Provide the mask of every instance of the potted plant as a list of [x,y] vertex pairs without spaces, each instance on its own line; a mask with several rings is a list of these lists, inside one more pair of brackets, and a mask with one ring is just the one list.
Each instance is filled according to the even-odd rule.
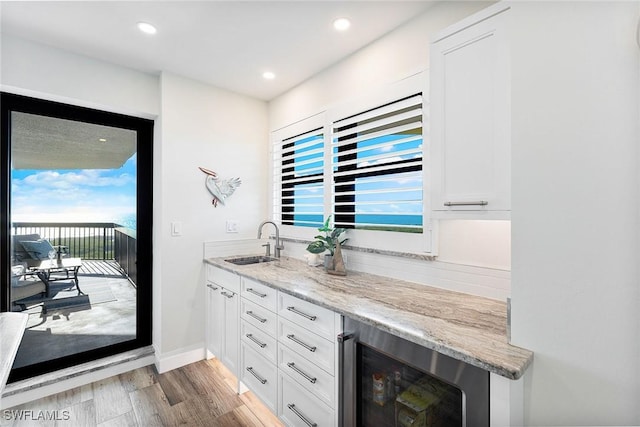
[[318,228],[318,232],[325,233],[316,236],[314,241],[307,246],[306,250],[313,254],[321,254],[326,251],[330,253],[325,255],[325,268],[331,269],[333,262],[333,255],[334,255],[337,242],[339,241],[340,245],[343,245],[348,239],[339,240],[340,235],[344,233],[347,229],[343,228],[333,228],[330,226],[331,214],[325,221],[322,227]]

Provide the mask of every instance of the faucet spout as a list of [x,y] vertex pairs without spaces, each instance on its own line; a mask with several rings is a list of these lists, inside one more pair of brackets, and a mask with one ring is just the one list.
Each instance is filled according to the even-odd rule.
[[281,254],[281,250],[285,248],[280,241],[279,233],[279,229],[276,223],[269,220],[261,222],[258,228],[257,238],[260,239],[262,236],[262,230],[265,224],[272,224],[275,229],[275,237],[276,241],[275,243],[274,250],[276,258],[280,258]]

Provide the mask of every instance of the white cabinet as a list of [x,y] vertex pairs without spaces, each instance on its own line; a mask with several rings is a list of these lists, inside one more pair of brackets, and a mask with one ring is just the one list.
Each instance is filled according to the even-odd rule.
[[212,266],[207,266],[207,310],[206,341],[208,356],[218,357],[221,361],[234,375],[238,376],[238,372],[240,357],[240,300],[239,296],[240,286],[240,277],[231,273]]
[[279,397],[278,415],[287,425],[294,426],[314,425],[323,426],[338,426],[338,379],[337,370],[339,364],[336,339],[342,328],[341,316],[327,309],[279,291],[278,298],[278,333]]
[[510,219],[510,92],[509,53],[507,34],[508,7],[498,4],[460,22],[438,34],[431,46],[430,86],[431,106],[431,137],[432,211],[435,218]]
[[278,291],[248,278],[243,277],[241,281],[241,338],[242,342],[241,371],[241,382],[250,390],[274,413],[277,413],[278,383],[277,348],[277,315],[276,311]]
[[250,390],[288,426],[307,425],[307,421],[322,426],[336,426],[338,422],[338,384],[337,373],[338,359],[336,337],[341,332],[342,318],[337,313],[277,290],[243,276],[240,281],[240,364],[238,375],[241,383]]
[[315,396],[309,393],[281,371],[279,374],[280,393],[279,406],[279,417],[287,426],[302,427],[316,426],[317,427],[332,427],[336,426],[335,415],[336,411],[332,408],[319,401]]

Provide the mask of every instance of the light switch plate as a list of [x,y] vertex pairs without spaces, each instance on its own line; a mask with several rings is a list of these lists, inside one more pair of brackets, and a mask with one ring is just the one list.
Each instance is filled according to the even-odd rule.
[[238,221],[236,220],[227,220],[226,223],[226,232],[229,233],[238,233]]
[[178,221],[176,221],[171,223],[171,235],[174,236],[182,236],[182,222]]

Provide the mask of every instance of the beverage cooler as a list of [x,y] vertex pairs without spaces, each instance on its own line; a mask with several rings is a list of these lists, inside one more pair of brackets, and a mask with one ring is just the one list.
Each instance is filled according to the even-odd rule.
[[339,338],[341,357],[341,425],[345,427],[357,426],[362,427],[489,427],[489,372],[454,359],[363,323],[346,318],[343,333]]

